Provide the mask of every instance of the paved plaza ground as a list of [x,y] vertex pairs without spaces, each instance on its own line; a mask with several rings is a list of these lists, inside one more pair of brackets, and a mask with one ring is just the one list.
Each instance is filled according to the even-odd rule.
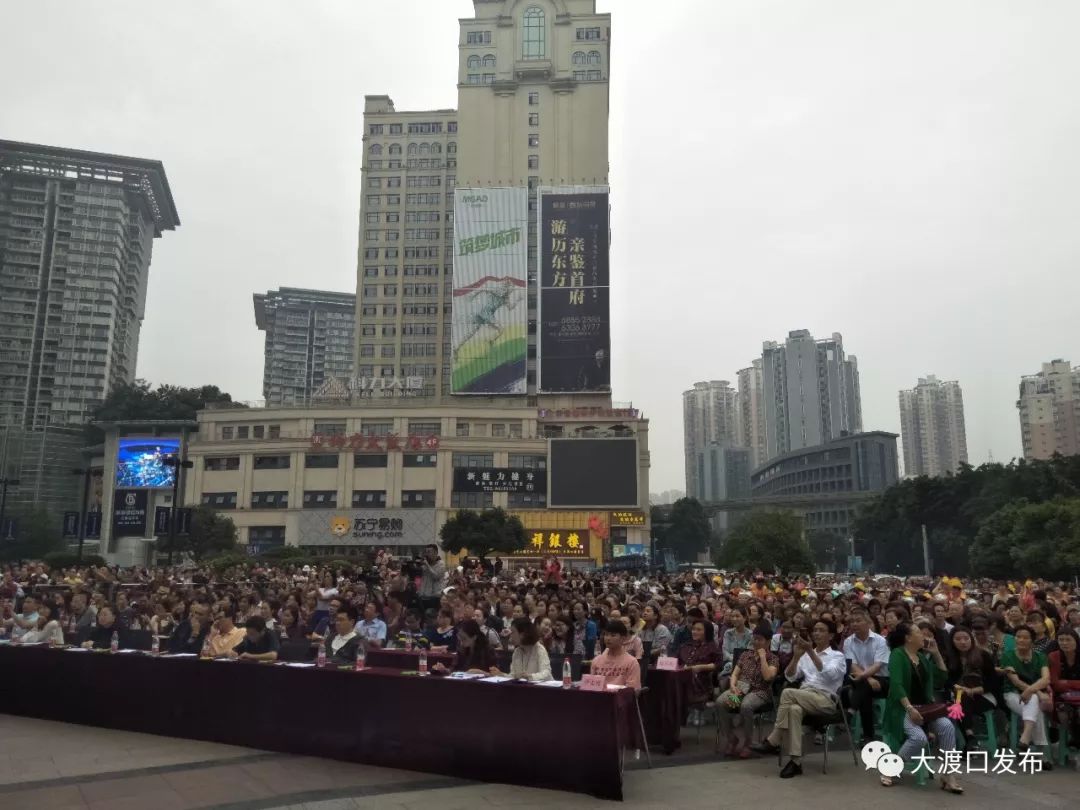
[[[100,810],[179,810],[190,807],[229,810],[288,807],[327,810],[362,808],[374,810],[453,810],[457,808],[516,807],[594,808],[620,805],[577,794],[462,780],[450,777],[267,752],[224,745],[51,722],[0,714],[0,806],[3,810],[81,808]],[[1080,799],[1080,774],[1070,768],[1037,775],[965,777],[966,796],[950,796],[933,787],[907,784],[887,790],[878,785],[875,774],[853,766],[847,751],[831,756],[829,774],[820,774],[821,753],[808,747],[803,778],[778,780],[775,759],[735,762],[713,759],[710,739],[697,746],[692,729],[686,729],[684,750],[672,757],[654,755],[654,769],[645,770],[645,760],[629,762],[624,787],[626,808],[726,808],[738,806],[820,808],[871,806],[878,810],[910,810],[913,800],[932,807],[1025,808],[1076,808]],[[537,768],[543,769],[542,752],[538,752]],[[311,722],[321,722],[317,712]]]

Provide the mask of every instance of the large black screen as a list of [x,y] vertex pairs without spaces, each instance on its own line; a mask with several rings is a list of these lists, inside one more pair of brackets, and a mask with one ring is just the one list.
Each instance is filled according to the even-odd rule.
[[638,451],[636,438],[613,439],[552,439],[549,459],[550,480],[548,504],[553,507],[580,507],[584,508],[631,507],[638,505]]

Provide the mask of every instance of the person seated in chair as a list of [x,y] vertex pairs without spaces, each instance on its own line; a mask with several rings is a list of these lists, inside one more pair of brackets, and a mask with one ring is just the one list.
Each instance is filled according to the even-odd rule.
[[117,626],[115,610],[109,605],[105,605],[98,610],[97,625],[85,632],[81,646],[88,649],[110,649],[112,636],[121,629]]
[[267,628],[265,620],[260,616],[251,616],[245,623],[245,635],[242,641],[228,653],[229,657],[243,660],[272,662],[277,660],[280,647],[278,634]]
[[346,665],[354,664],[364,641],[358,633],[356,625],[356,613],[352,605],[340,605],[333,619],[334,630],[327,642],[326,649],[329,664]]
[[[779,659],[776,653],[769,651],[772,637],[771,629],[760,624],[753,629],[753,648],[742,653],[732,672],[730,688],[717,698],[718,719],[722,730],[729,741],[727,756],[745,759],[753,756],[747,746],[754,715],[772,702],[771,684],[779,672]],[[741,721],[742,736],[735,730],[733,721],[737,716]]]
[[802,680],[801,686],[786,688],[781,695],[774,729],[764,741],[751,747],[753,751],[763,754],[777,754],[781,749],[780,744],[786,732],[788,740],[789,759],[780,772],[781,778],[790,778],[802,774],[802,724],[804,716],[827,718],[835,715],[839,706],[839,693],[846,671],[844,655],[830,646],[836,628],[830,621],[818,620],[813,625],[809,637],[804,631],[794,639],[794,655],[785,672],[785,677],[790,681]]
[[846,707],[858,712],[861,719],[863,743],[878,739],[874,723],[874,699],[884,699],[888,692],[888,676],[889,650],[885,638],[872,631],[869,613],[860,608],[853,610],[848,622],[854,632],[844,640],[843,649],[846,661],[850,662],[850,686],[842,694]]

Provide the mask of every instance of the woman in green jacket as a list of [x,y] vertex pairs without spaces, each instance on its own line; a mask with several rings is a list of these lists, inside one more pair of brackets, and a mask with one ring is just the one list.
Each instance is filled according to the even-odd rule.
[[1050,677],[1047,657],[1034,648],[1034,632],[1030,627],[1022,626],[1014,631],[1015,647],[1012,651],[1006,652],[1001,657],[1001,671],[1006,679],[1004,699],[1008,709],[1023,720],[1023,728],[1019,740],[1019,744],[1023,750],[1033,743],[1040,746],[1048,745],[1045,718],[1045,712],[1052,710],[1053,703],[1048,690]]
[[[933,635],[908,622],[902,622],[889,634],[888,643],[892,650],[889,662],[889,691],[886,701],[883,728],[885,740],[891,750],[898,750],[899,756],[906,761],[929,746],[927,730],[935,734],[938,746],[943,751],[956,750],[956,732],[951,720],[946,715],[927,722],[916,707],[934,702],[935,691],[943,686],[948,675],[947,668]],[[941,774],[941,789],[957,794],[964,793],[952,774]],[[880,782],[887,787],[894,785],[896,780],[883,775]]]

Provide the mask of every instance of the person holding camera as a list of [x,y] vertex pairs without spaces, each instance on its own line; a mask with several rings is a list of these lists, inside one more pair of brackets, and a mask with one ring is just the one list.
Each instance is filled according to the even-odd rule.
[[419,562],[421,578],[419,593],[420,602],[425,614],[439,609],[442,592],[446,585],[447,575],[446,565],[441,558],[438,546],[434,544],[430,544],[425,547],[424,555]]

